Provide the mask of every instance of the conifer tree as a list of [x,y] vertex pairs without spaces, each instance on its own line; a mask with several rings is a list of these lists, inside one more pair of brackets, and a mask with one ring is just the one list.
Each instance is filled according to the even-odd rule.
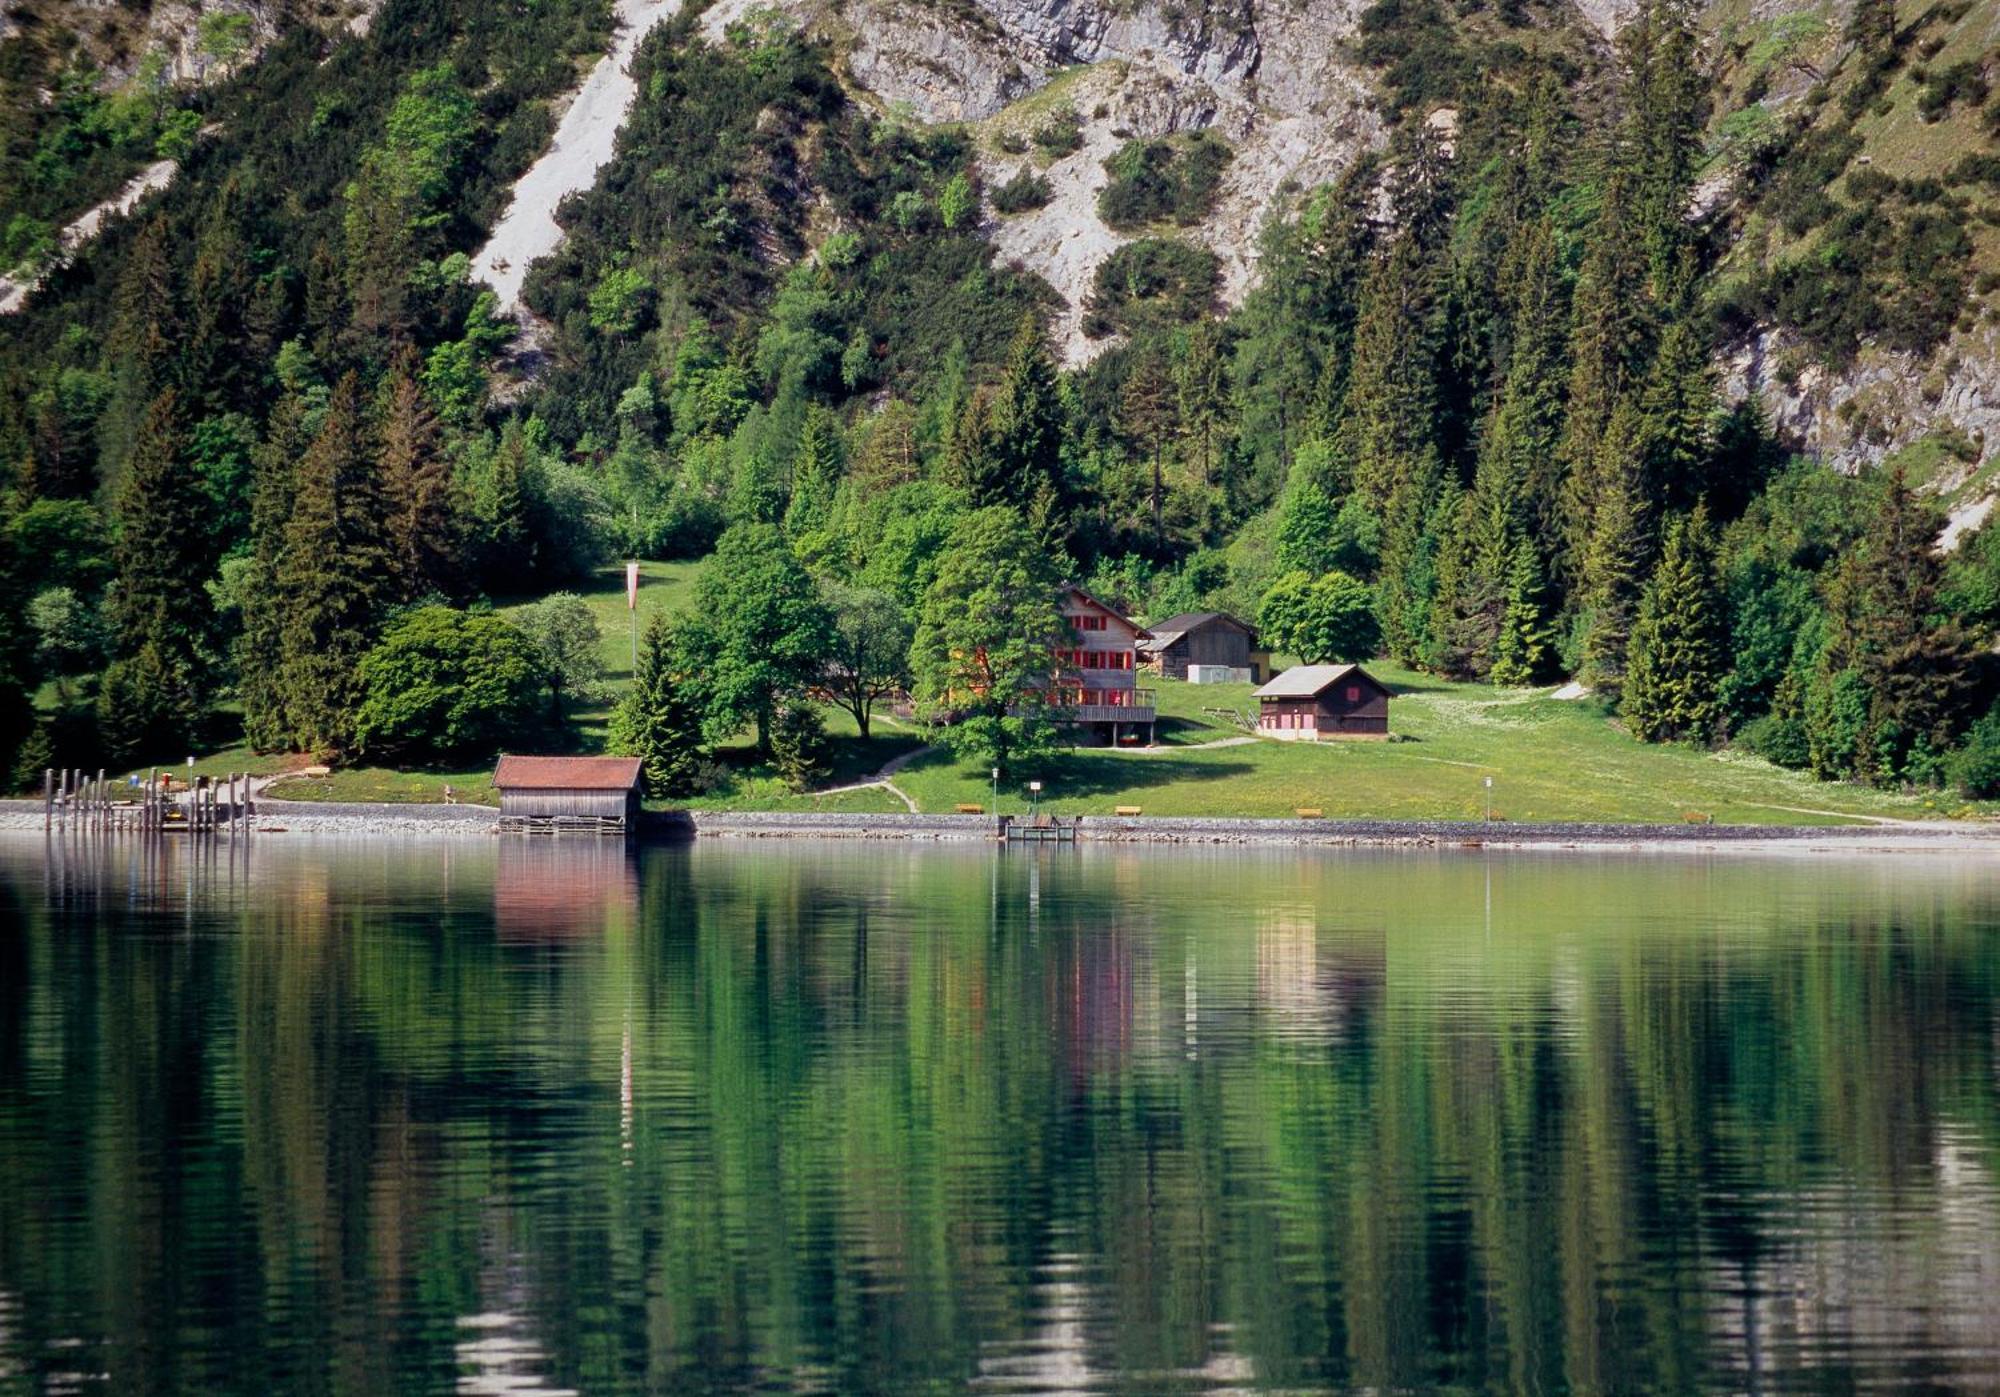
[[1189,457],[1205,489],[1214,483],[1230,408],[1227,361],[1223,351],[1221,330],[1212,320],[1201,319],[1178,338],[1173,368],[1177,392],[1176,415]]
[[1646,425],[1646,496],[1662,508],[1680,511],[1691,509],[1709,496],[1714,455],[1716,403],[1710,347],[1691,313],[1675,317],[1665,328],[1649,371],[1640,406]]
[[830,411],[815,403],[807,409],[793,463],[792,492],[783,520],[787,536],[797,539],[826,527],[842,473],[841,446],[837,424]]
[[1853,773],[1883,779],[1908,776],[1913,753],[1942,754],[1955,736],[1971,679],[1969,668],[1975,646],[1956,620],[1941,614],[1939,599],[1945,565],[1934,549],[1940,523],[1936,510],[1915,493],[1899,465],[1887,475],[1869,533],[1839,566],[1828,591],[1832,631],[1814,679],[1815,691],[1837,690],[1843,677],[1850,680],[1866,710],[1853,760]]
[[1642,366],[1651,331],[1643,248],[1636,243],[1629,210],[1629,177],[1615,168],[1609,177],[1575,290],[1567,410],[1556,462],[1561,479],[1559,576],[1566,591],[1578,589],[1601,492],[1598,470],[1607,426]]
[[696,793],[704,754],[701,701],[685,677],[689,661],[667,616],[656,612],[647,624],[632,685],[613,712],[609,735],[612,751],[639,758],[648,794],[657,797],[684,796]]
[[455,499],[450,463],[440,448],[436,416],[418,380],[414,350],[399,354],[383,389],[379,415],[380,467],[387,539],[401,599],[414,600],[430,594],[452,595],[458,584],[462,526]]
[[1064,426],[1065,417],[1056,369],[1038,318],[1031,312],[1023,315],[1008,351],[1004,373],[991,404],[993,483],[1004,494],[975,503],[1008,503],[1020,508],[1033,498],[1044,481],[1062,493]]
[[1516,546],[1509,572],[1507,598],[1489,677],[1496,684],[1519,687],[1544,681],[1553,659],[1555,635],[1543,576],[1533,542],[1523,540]]
[[114,304],[113,320],[106,343],[113,374],[113,394],[98,427],[100,477],[109,483],[117,481],[134,446],[145,414],[162,391],[175,385],[175,350],[181,339],[177,293],[164,215],[157,215],[142,229],[123,268]]
[[1384,522],[1382,558],[1377,588],[1385,647],[1391,656],[1410,664],[1422,663],[1428,646],[1431,609],[1436,595],[1437,554],[1444,529],[1460,511],[1462,492],[1455,481],[1447,482],[1443,465],[1434,449],[1426,449],[1406,474],[1389,501]]
[[1424,659],[1427,667],[1452,678],[1467,679],[1482,676],[1490,667],[1503,615],[1505,575],[1488,575],[1505,564],[1505,549],[1489,556],[1482,544],[1481,500],[1477,492],[1460,492],[1442,523],[1438,544],[1435,590],[1430,613]]
[[298,747],[333,754],[351,746],[354,718],[364,697],[359,678],[359,662],[371,647],[382,608],[394,595],[392,563],[384,535],[381,491],[362,417],[359,382],[351,372],[333,390],[320,429],[299,463],[294,497],[276,577],[278,598],[284,610],[281,633],[281,679],[290,735]]
[[1677,516],[1668,527],[1660,561],[1647,587],[1632,634],[1621,712],[1632,732],[1644,741],[1708,741],[1714,737],[1722,712],[1719,690],[1729,669],[1723,595],[1716,570],[1715,541],[1704,510],[1699,508],[1690,516]]
[[116,658],[103,679],[99,713],[107,745],[122,755],[167,750],[186,744],[201,715],[198,680],[205,627],[204,577],[198,561],[205,538],[203,502],[199,487],[183,456],[183,440],[177,396],[170,388],[152,401],[141,424],[117,499],[121,530],[115,552],[118,582],[113,613]]
[[1637,410],[1629,403],[1620,403],[1601,441],[1595,472],[1600,482],[1598,501],[1582,562],[1579,623],[1585,628],[1578,673],[1580,680],[1615,701],[1622,690],[1632,624],[1650,561],[1649,516],[1642,489],[1641,434]]
[[293,731],[286,706],[283,667],[284,607],[278,591],[278,577],[295,493],[297,464],[318,432],[321,407],[308,392],[309,385],[301,382],[291,384],[272,412],[265,439],[254,456],[249,561],[243,588],[243,627],[236,650],[239,695],[243,703],[246,738],[255,751],[273,751],[289,745]]
[[1406,233],[1369,277],[1356,332],[1352,375],[1346,398],[1346,428],[1351,437],[1356,489],[1385,513],[1404,482],[1425,469],[1426,456],[1434,457],[1435,366],[1437,346],[1433,273],[1415,236]]

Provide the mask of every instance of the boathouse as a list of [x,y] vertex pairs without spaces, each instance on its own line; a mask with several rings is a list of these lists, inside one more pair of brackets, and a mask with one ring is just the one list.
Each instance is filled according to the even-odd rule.
[[493,778],[500,797],[502,825],[566,824],[594,821],[631,829],[636,823],[640,805],[640,761],[631,757],[577,757],[502,755]]
[[1258,727],[1260,734],[1284,740],[1316,741],[1323,739],[1387,739],[1390,690],[1355,664],[1299,666],[1286,670],[1256,692],[1259,708]]

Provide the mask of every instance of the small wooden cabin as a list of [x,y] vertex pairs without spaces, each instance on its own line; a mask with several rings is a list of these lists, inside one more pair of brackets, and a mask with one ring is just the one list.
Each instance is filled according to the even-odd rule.
[[1249,670],[1252,682],[1262,682],[1269,671],[1269,653],[1258,649],[1254,629],[1227,613],[1182,613],[1149,626],[1150,635],[1137,643],[1143,665],[1165,677],[1187,680],[1189,665],[1215,666]]
[[1260,705],[1258,727],[1261,734],[1284,740],[1316,741],[1323,739],[1387,739],[1390,690],[1355,664],[1297,666],[1282,673],[1255,693]]
[[640,761],[633,757],[567,757],[502,755],[493,780],[500,795],[502,821],[617,820],[629,829],[636,823],[640,805]]

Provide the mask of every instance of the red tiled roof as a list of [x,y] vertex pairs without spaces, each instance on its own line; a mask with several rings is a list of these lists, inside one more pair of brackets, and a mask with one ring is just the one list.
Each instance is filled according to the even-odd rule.
[[583,790],[623,790],[635,787],[639,782],[640,760],[632,757],[571,757],[502,755],[493,778],[498,789]]

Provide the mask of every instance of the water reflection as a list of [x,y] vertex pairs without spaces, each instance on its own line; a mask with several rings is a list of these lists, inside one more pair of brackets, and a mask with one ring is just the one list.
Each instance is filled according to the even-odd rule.
[[725,846],[672,849],[474,840],[413,845],[268,839],[243,848],[0,848],[0,1393],[94,1386],[140,1392],[1125,1391],[1425,1389],[1808,1390],[1874,1385],[1985,1389],[2000,1366],[2000,900],[1979,864],[1077,850]]

